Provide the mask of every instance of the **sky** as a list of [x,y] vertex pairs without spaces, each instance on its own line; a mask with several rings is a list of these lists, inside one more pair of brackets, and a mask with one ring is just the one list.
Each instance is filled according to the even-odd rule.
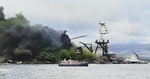
[[100,26],[99,22],[104,20],[108,29],[108,34],[104,36],[106,37],[104,38],[109,39],[111,45],[112,44],[116,44],[123,43],[121,44],[130,43],[140,43],[145,44],[150,43],[150,28],[149,24],[150,20],[150,0],[0,0],[0,5],[4,7],[4,10],[5,18],[14,17],[16,13],[17,14],[21,12],[30,22],[31,25],[37,24],[41,24],[45,26],[47,26],[56,30],[59,31],[67,30],[67,33],[69,36],[71,38],[84,35],[88,35],[85,37],[73,40],[71,41],[73,42],[77,45],[82,45],[78,42],[80,41],[86,43],[90,43],[95,44],[95,40],[100,38],[99,30]]

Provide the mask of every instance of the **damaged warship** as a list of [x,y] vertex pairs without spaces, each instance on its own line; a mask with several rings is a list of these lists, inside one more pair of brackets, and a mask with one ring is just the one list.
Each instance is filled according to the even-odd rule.
[[[105,24],[105,22],[101,21],[98,23],[101,25],[100,28],[99,33],[100,35],[100,39],[95,41],[95,42],[97,45],[94,51],[93,52],[93,48],[92,44],[87,43],[89,44],[87,44],[82,42],[79,43],[83,44],[86,49],[90,52],[95,54],[96,55],[98,53],[102,53],[99,56],[99,58],[93,62],[91,63],[102,64],[130,64],[134,63],[141,64],[146,64],[149,62],[140,60],[139,56],[137,56],[139,55],[135,53],[128,58],[119,57],[115,54],[112,54],[108,53],[108,46],[109,40],[104,38],[105,35],[109,33],[108,32],[107,28]],[[63,60],[59,62],[59,66],[88,66],[88,63],[86,62],[81,62],[74,60]],[[77,37],[71,39],[67,36],[69,35],[64,34],[68,31],[64,31],[63,35],[64,35],[65,38],[63,38],[65,39],[61,38],[62,41],[61,42],[63,43],[63,47],[65,47],[71,45],[71,41],[70,40],[79,38],[87,36],[88,35],[85,35]],[[77,47],[78,52],[75,53],[81,53],[82,51],[82,47]],[[99,48],[102,51],[98,51]],[[67,41],[66,39],[67,37]]]
[[[140,60],[139,56],[137,55],[139,54],[133,53],[133,55],[132,55],[128,58],[119,57],[115,54],[109,54],[108,51],[108,46],[109,40],[108,40],[104,38],[105,34],[108,34],[108,32],[107,28],[105,24],[105,22],[101,21],[99,22],[100,26],[101,24],[99,32],[100,34],[100,39],[95,41],[95,42],[97,45],[95,51],[93,51],[92,46],[92,44],[86,44],[82,42],[79,43],[83,44],[91,53],[95,53],[95,55],[98,51],[99,53],[100,51],[99,52],[98,49],[102,49],[101,50],[102,55],[101,53],[99,59],[96,60],[95,63],[100,64],[130,64],[134,63],[141,64],[146,64],[149,62]],[[87,46],[90,45],[90,47]]]

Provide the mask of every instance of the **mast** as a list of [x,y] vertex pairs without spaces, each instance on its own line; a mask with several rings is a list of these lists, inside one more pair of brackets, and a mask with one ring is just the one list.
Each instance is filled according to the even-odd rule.
[[110,41],[104,38],[104,36],[109,33],[108,32],[107,28],[105,24],[105,22],[101,21],[98,23],[100,24],[100,28],[99,32],[100,36],[100,39],[95,41],[95,42],[97,45],[95,52],[96,55],[96,53],[98,48],[102,48],[102,56],[107,56],[108,52],[108,45],[107,45],[109,42]]

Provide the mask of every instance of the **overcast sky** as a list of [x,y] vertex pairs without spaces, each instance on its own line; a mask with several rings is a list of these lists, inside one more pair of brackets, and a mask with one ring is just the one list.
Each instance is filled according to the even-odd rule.
[[99,29],[100,25],[99,24],[100,21],[105,21],[109,32],[107,36],[105,37],[110,40],[110,44],[123,43],[133,42],[144,43],[150,43],[150,0],[0,0],[0,5],[4,7],[4,10],[5,18],[7,18],[15,16],[15,14],[22,12],[25,17],[30,21],[31,25],[36,24],[41,24],[45,26],[50,26],[48,27],[53,28],[58,31],[61,30],[65,30],[69,31],[67,33],[70,37],[70,38],[83,35],[87,35],[86,37],[74,40],[71,41],[74,42],[78,45],[80,45],[78,41],[81,41],[85,43],[90,43],[94,44],[95,40],[100,38]]

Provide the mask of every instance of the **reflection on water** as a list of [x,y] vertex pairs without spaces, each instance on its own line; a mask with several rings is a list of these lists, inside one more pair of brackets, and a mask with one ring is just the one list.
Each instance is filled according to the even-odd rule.
[[150,70],[150,64],[89,64],[89,66],[87,67],[60,67],[56,64],[34,64],[30,65],[28,64],[24,65],[24,64],[19,65],[15,65],[9,64],[11,65],[1,65],[0,68],[0,79],[150,79],[150,74],[149,76]]

